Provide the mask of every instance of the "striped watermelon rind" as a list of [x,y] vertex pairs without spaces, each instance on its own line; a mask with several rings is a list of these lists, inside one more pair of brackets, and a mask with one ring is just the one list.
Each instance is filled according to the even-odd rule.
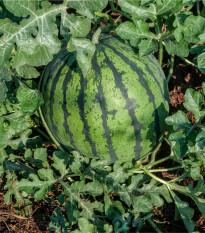
[[53,60],[46,68],[41,78],[40,89],[43,94],[45,103],[41,109],[41,115],[49,133],[57,145],[67,150],[76,150],[85,155],[91,157],[97,157],[108,160],[111,164],[117,160],[125,162],[133,159],[138,160],[153,151],[159,143],[161,137],[165,130],[165,119],[168,115],[168,90],[164,74],[155,57],[151,55],[144,57],[140,57],[129,44],[116,36],[111,36],[100,40],[99,44],[96,45],[96,51],[92,60],[92,67],[86,77],[83,77],[82,73],[77,65],[75,54],[67,52],[65,47],[55,56]]

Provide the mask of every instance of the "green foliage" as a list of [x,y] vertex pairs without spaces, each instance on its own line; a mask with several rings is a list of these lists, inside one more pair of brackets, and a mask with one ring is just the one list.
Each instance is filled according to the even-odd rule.
[[[201,2],[202,9],[200,14],[193,13],[192,8],[196,7],[197,1],[185,0],[144,0],[140,1],[122,0],[115,1],[101,0],[86,1],[76,0],[54,4],[47,1],[13,0],[2,0],[0,4],[0,152],[0,178],[4,180],[5,202],[9,204],[14,203],[15,210],[23,215],[29,216],[32,211],[32,203],[34,199],[55,202],[56,200],[49,199],[48,192],[55,191],[59,194],[56,208],[50,218],[50,230],[56,232],[138,232],[153,216],[153,207],[161,208],[167,203],[174,202],[176,207],[175,219],[183,221],[188,232],[194,232],[195,228],[193,204],[205,216],[205,188],[203,167],[205,167],[205,128],[203,122],[205,115],[204,103],[205,83],[203,83],[203,93],[189,88],[185,93],[184,111],[180,110],[165,120],[170,127],[168,138],[172,154],[163,160],[170,159],[179,165],[172,169],[179,169],[180,176],[173,180],[163,180],[156,175],[162,169],[152,169],[153,165],[158,166],[161,160],[145,164],[140,161],[135,164],[131,163],[109,165],[106,161],[96,159],[89,159],[74,151],[70,154],[53,147],[52,153],[46,149],[47,144],[52,144],[42,128],[37,111],[43,102],[42,95],[37,89],[39,76],[43,67],[49,63],[66,42],[68,50],[74,52],[79,66],[85,76],[89,69],[91,60],[96,48],[96,40],[92,40],[93,33],[99,26],[103,33],[109,33],[114,31],[133,46],[139,50],[140,55],[147,55],[155,51],[161,53],[163,48],[171,55],[182,57],[187,57],[191,54],[196,57],[192,60],[201,72],[205,72],[205,0]],[[180,182],[185,178],[193,179],[195,185],[182,186]],[[193,125],[187,117],[186,112],[193,112],[196,121]],[[120,13],[117,25],[112,18],[110,12]],[[192,206],[188,203],[192,199]],[[162,60],[161,54],[158,59]]]

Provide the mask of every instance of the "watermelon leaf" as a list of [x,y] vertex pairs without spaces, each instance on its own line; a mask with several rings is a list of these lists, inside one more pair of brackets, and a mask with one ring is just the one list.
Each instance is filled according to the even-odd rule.
[[43,98],[41,92],[37,90],[33,90],[29,88],[28,88],[24,85],[21,84],[17,91],[17,98],[19,101],[21,106],[21,110],[23,114],[28,115],[32,115],[43,103]]
[[[89,33],[91,26],[91,19],[89,18],[84,18],[80,16],[77,16],[72,14],[62,13],[61,26],[61,34],[64,35],[64,34],[67,35],[68,33],[72,35],[72,37],[84,37]],[[68,31],[65,30],[67,29]]]
[[192,16],[187,17],[184,23],[183,31],[184,35],[184,38],[187,42],[192,43],[204,43],[205,41],[201,40],[199,37],[200,35],[204,33],[205,23],[205,19],[203,17],[199,16],[195,16],[191,15]]
[[83,75],[86,76],[89,69],[90,69],[91,65],[91,61],[93,56],[95,52],[95,45],[90,40],[83,38],[72,38],[69,43],[69,45],[71,49],[67,49],[70,50],[74,51],[77,53],[76,57],[80,68],[81,68]]
[[12,78],[11,74],[5,66],[2,70],[0,70],[1,75],[0,76],[0,91],[1,89],[0,96],[0,103],[2,103],[6,97],[6,92],[7,94],[8,89],[5,82],[10,81]]
[[141,40],[141,41],[138,46],[139,48],[139,54],[142,56],[146,56],[154,52],[158,51],[158,44],[156,40],[152,39],[145,39]]
[[76,9],[79,14],[89,17],[87,18],[94,18],[94,12],[100,12],[107,6],[108,2],[108,0],[100,0],[102,1],[94,0],[91,1],[87,0],[83,0],[85,1],[79,0],[77,0],[73,1],[65,1],[67,2],[67,6],[68,8],[72,8]]
[[153,4],[151,4],[147,7],[140,5],[139,1],[121,0],[119,0],[118,3],[122,10],[130,14],[137,19],[141,20],[145,20],[149,18],[154,19],[156,16],[156,6]]
[[178,210],[182,220],[184,221],[184,224],[188,232],[190,232],[190,233],[194,231],[195,225],[195,224],[192,219],[194,214],[194,210],[191,208],[190,207],[188,203],[181,200],[176,194],[174,194],[176,193],[171,191],[171,194],[174,200],[176,206]]
[[197,121],[204,115],[205,109],[202,110],[202,106],[204,102],[204,98],[203,94],[190,88],[186,90],[185,97],[185,102],[183,104],[186,109],[193,112],[195,117]]
[[183,7],[183,4],[181,0],[157,0],[156,3],[157,6],[156,7],[158,17],[159,15],[161,16],[177,13],[181,11]]
[[187,57],[189,54],[189,50],[188,43],[185,41],[180,41],[180,42],[169,40],[165,40],[165,45],[167,52],[171,55],[176,55],[180,57]]
[[5,0],[4,3],[7,8],[14,14],[25,17],[30,16],[29,18],[21,21],[19,25],[13,22],[8,18],[0,20],[0,33],[4,33],[1,38],[0,51],[2,55],[0,59],[0,67],[4,67],[8,61],[11,55],[11,52],[14,48],[14,44],[16,44],[17,48],[15,56],[13,60],[13,68],[16,68],[17,72],[23,73],[19,70],[23,65],[32,66],[39,66],[46,65],[60,49],[60,42],[58,38],[57,39],[58,33],[57,27],[55,23],[56,15],[60,13],[62,6],[51,6],[47,1],[47,5],[42,3],[41,10],[38,5],[38,1],[15,1],[11,4],[9,0]]
[[171,116],[167,117],[165,121],[166,121],[167,124],[173,126],[173,128],[175,131],[186,128],[190,128],[191,126],[191,124],[188,118],[185,113],[180,110],[179,111]]

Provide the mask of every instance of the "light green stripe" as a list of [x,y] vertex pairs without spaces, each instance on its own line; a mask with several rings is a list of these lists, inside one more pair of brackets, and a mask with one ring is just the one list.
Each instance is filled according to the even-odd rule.
[[[146,91],[139,81],[139,78],[135,72],[130,67],[130,66],[123,61],[117,56],[116,56],[112,50],[106,48],[107,54],[119,72],[123,73],[122,79],[123,83],[127,90],[129,99],[133,99],[133,104],[134,102],[136,106],[135,109],[135,115],[139,123],[143,125],[143,128],[140,133],[142,138],[141,146],[142,148],[141,154],[144,155],[148,153],[149,152],[155,138],[155,119],[153,113],[154,110],[153,105],[149,100],[149,96],[148,96]],[[144,66],[142,62],[138,62],[137,66],[144,69]],[[149,137],[148,139],[147,137],[149,134],[152,138],[151,142]],[[137,60],[132,59],[133,62]],[[128,72],[123,72],[126,70]],[[152,122],[151,124],[149,123]]]
[[70,127],[70,132],[72,133],[75,146],[78,148],[81,153],[86,155],[92,157],[92,150],[90,144],[86,141],[85,136],[83,132],[84,124],[81,119],[80,114],[80,110],[77,102],[81,87],[80,82],[80,76],[77,72],[76,74],[73,70],[72,74],[72,78],[68,86],[66,94],[67,98],[67,110],[70,115],[67,120],[67,122]]
[[69,137],[66,132],[65,128],[63,127],[64,119],[64,112],[62,107],[63,103],[63,91],[62,89],[63,83],[66,77],[67,72],[69,71],[69,67],[66,65],[65,65],[61,72],[58,83],[57,82],[56,89],[54,95],[53,114],[53,119],[54,123],[57,127],[59,129],[58,131],[58,135],[61,141],[61,144],[68,146],[72,148],[72,146],[69,140],[70,140]]
[[[48,126],[50,130],[52,129],[52,125],[50,119],[50,109],[49,105],[51,98],[50,93],[51,95],[51,89],[53,81],[53,80],[57,74],[59,70],[64,64],[64,60],[62,60],[59,65],[56,69],[54,73],[51,73],[46,87],[43,85],[44,92],[43,97],[44,95],[44,105],[42,107],[42,111]],[[51,67],[53,67],[52,63],[51,63],[48,68],[45,75],[49,75],[49,70],[50,72]]]
[[[108,116],[107,123],[109,128],[111,132],[111,138],[113,143],[113,147],[119,160],[124,161],[129,160],[130,162],[131,157],[135,157],[134,150],[135,142],[134,129],[132,125],[132,120],[129,114],[128,110],[125,109],[126,103],[121,93],[120,89],[116,87],[115,79],[113,73],[109,67],[103,62],[104,58],[104,54],[102,52],[98,59],[98,63],[100,67],[102,67],[101,71],[102,75],[102,87],[103,87],[106,104],[106,107],[108,112]],[[117,57],[110,52],[110,51],[106,49],[106,53],[110,58]]]
[[85,91],[85,112],[87,121],[90,128],[90,133],[89,131],[92,141],[95,143],[96,147],[97,155],[100,157],[105,159],[109,161],[110,160],[109,149],[107,144],[107,140],[105,137],[105,131],[103,127],[102,113],[98,97],[98,89],[100,78],[101,77],[95,77],[96,74],[92,73],[90,73],[90,75],[86,77],[88,82],[87,84],[87,88]]

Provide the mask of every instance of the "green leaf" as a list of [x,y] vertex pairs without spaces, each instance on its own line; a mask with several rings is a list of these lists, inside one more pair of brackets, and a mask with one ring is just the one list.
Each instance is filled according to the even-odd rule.
[[34,90],[30,89],[23,85],[21,85],[17,91],[17,98],[20,102],[21,106],[21,110],[23,114],[27,115],[31,115],[39,108],[42,103],[43,105],[43,99],[42,95],[38,90]]
[[69,225],[71,226],[79,221],[78,220],[78,219],[80,215],[80,211],[79,213],[78,206],[73,202],[75,201],[70,200],[72,201],[67,200],[65,205],[64,207],[66,211],[67,216],[69,221]]
[[149,40],[146,42],[147,41],[143,42],[142,41],[141,48],[143,52],[143,48],[146,43],[149,47],[148,51],[149,50],[154,49],[152,48],[156,49],[156,43],[151,41],[155,38],[155,35],[151,32],[149,30],[149,24],[141,20],[134,20],[134,24],[130,22],[126,22],[121,24],[116,30],[117,33],[121,38],[130,40],[130,42],[132,46],[136,46],[140,41],[140,39],[144,39],[146,38]]
[[194,181],[195,179],[195,181],[200,179],[201,178],[201,174],[199,173],[201,173],[201,169],[199,165],[196,163],[192,163],[191,169],[190,170],[190,174],[193,179]]
[[[49,165],[47,161],[47,155],[48,157],[47,150],[44,148],[37,148],[34,152],[34,157],[36,160],[37,161],[41,163],[43,167],[48,167]],[[41,168],[41,167],[42,166],[38,167]]]
[[58,6],[49,4],[42,4],[42,8],[38,8],[35,1],[23,0],[25,1],[12,1],[12,5],[10,0],[5,0],[4,3],[9,8],[12,13],[25,16],[31,15],[28,19],[23,20],[18,24],[14,23],[9,19],[4,19],[0,20],[0,35],[2,32],[3,36],[1,37],[0,48],[0,52],[2,55],[0,58],[0,67],[4,67],[8,61],[11,55],[11,52],[15,47],[16,44],[17,50],[12,64],[14,69],[15,67],[21,74],[22,70],[20,67],[27,65],[27,66],[38,66],[47,65],[52,59],[54,54],[56,54],[60,49],[61,44],[58,38],[58,29],[55,23],[56,19],[56,15],[62,11],[63,6],[59,5]]
[[158,49],[158,44],[156,40],[152,39],[147,39],[149,40],[141,40],[141,41],[138,46],[139,50],[140,57],[141,56],[146,56],[152,53],[157,51]]
[[118,3],[122,10],[130,14],[137,20],[145,20],[149,18],[151,19],[155,19],[156,17],[156,6],[153,4],[148,5],[150,6],[140,6],[140,5],[139,1],[127,0],[119,0]]
[[157,15],[163,16],[167,15],[165,16],[172,14],[177,13],[181,11],[183,7],[182,1],[180,0],[158,0],[156,1],[157,9]]
[[192,126],[188,118],[185,113],[180,110],[179,111],[171,116],[167,117],[165,120],[165,122],[169,125],[173,126],[174,131],[175,131],[186,128],[190,128]]
[[[91,26],[91,19],[87,18],[83,18],[80,16],[78,16],[71,14],[64,13],[66,14],[62,14],[61,24],[61,28],[65,34],[69,32],[72,36],[73,38],[76,37],[84,37],[89,33]],[[67,32],[66,30],[67,28]]]
[[56,208],[53,212],[53,213],[50,218],[51,222],[50,221],[49,226],[50,230],[55,231],[55,233],[59,233],[64,232],[62,233],[66,233],[70,232],[68,230],[69,225],[65,217],[62,213],[62,211],[59,206],[58,208]]
[[204,96],[205,94],[205,82],[202,83],[203,91]]
[[135,211],[140,212],[147,213],[151,211],[153,207],[152,201],[147,197],[145,196],[140,196],[136,198],[133,204],[133,207]]
[[204,18],[200,16],[192,16],[194,15],[187,17],[185,21],[183,29],[184,37],[187,42],[197,44],[197,43],[201,43],[201,39],[199,37],[203,32],[204,34],[205,26],[205,18]]
[[73,1],[67,1],[67,7],[76,9],[79,13],[83,15],[88,17],[89,18],[94,18],[94,12],[100,12],[107,6],[108,2],[108,0],[100,0],[102,1],[97,0],[93,0],[91,1],[87,0],[81,1],[83,0],[77,0]]
[[[23,179],[19,181],[18,187],[20,191],[24,191],[29,194],[33,194],[34,192],[34,198],[38,200],[43,199],[45,196],[51,185],[52,185],[57,182],[56,181],[53,175],[53,170],[49,169],[39,169],[38,172],[39,177],[35,174],[29,174],[29,179]],[[41,180],[39,178],[40,176]]]
[[1,89],[0,96],[0,103],[2,103],[6,97],[6,92],[7,94],[8,89],[5,83],[6,81],[10,81],[12,79],[11,74],[8,70],[7,68],[3,68],[2,71],[0,68],[0,74],[1,72],[0,79],[0,91]]
[[89,223],[89,222],[88,220],[84,218],[80,218],[79,220],[78,218],[78,224],[81,231],[82,232],[91,232],[89,233],[95,232],[94,225]]
[[95,52],[95,46],[90,40],[83,38],[72,38],[69,43],[70,47],[72,50],[77,52],[77,59],[79,66],[81,69],[84,76],[86,76],[89,69],[90,69],[91,65],[91,61],[93,56]]
[[205,46],[203,45],[204,46],[200,45],[193,45],[190,50],[190,53],[193,54],[198,54],[199,55],[205,51]]
[[38,8],[38,0],[29,1],[21,0],[16,0],[18,1],[13,0],[7,1],[9,0],[4,0],[4,4],[7,9],[15,15],[21,17],[19,16],[25,17],[29,15],[33,15],[35,10],[39,9]]
[[103,193],[103,189],[100,184],[100,183],[96,182],[98,181],[90,182],[85,184],[85,182],[83,181],[75,181],[77,182],[73,183],[71,187],[72,187],[73,192],[86,194],[90,194],[94,196],[98,196],[102,194]]
[[205,52],[201,53],[201,54],[197,56],[197,66],[202,73],[205,73]]
[[124,183],[126,179],[130,176],[130,173],[124,171],[123,167],[117,162],[116,162],[113,167],[113,169],[114,171],[109,174],[107,178],[108,179],[110,179],[114,181],[114,183]]
[[189,54],[189,50],[188,43],[185,41],[179,41],[165,40],[165,47],[167,51],[170,55],[176,55],[180,57],[187,57]]
[[[168,189],[167,188],[165,185],[159,186],[157,186],[157,181],[153,179],[148,184],[144,184],[142,188],[137,187],[133,190],[133,194],[135,189],[138,192],[140,192],[140,194],[147,197],[151,199],[151,201],[155,206],[160,207],[164,204],[164,200],[161,198],[163,197],[169,202],[171,202],[171,200]],[[137,196],[136,198],[138,198]]]
[[119,36],[123,39],[131,40],[130,41],[131,45],[133,46],[137,46],[140,40],[139,41],[140,37],[139,39],[136,29],[136,26],[131,22],[125,22],[121,24],[117,27],[116,31]]
[[41,75],[40,74],[34,67],[33,67],[26,64],[25,65],[18,67],[16,67],[16,69],[19,75],[24,78],[27,79],[31,79],[36,78]]
[[68,173],[69,169],[67,167],[69,163],[69,154],[65,152],[57,151],[56,150],[53,154],[53,159],[54,163],[53,165],[55,169],[59,171],[62,177]]
[[204,111],[201,111],[204,100],[204,98],[203,94],[198,91],[195,91],[194,89],[188,88],[185,94],[185,102],[183,104],[185,108],[189,111],[193,112],[195,117],[197,121],[201,118],[200,117],[204,115]]
[[199,133],[196,138],[196,142],[200,149],[203,150],[205,147],[205,131],[203,130],[200,132]]
[[174,200],[176,206],[179,212],[181,217],[188,232],[192,233],[193,232],[195,227],[195,223],[193,222],[192,218],[194,214],[194,210],[191,208],[190,208],[188,203],[183,201],[172,191],[171,192],[172,196]]
[[172,141],[172,149],[178,158],[180,158],[184,157],[187,151],[188,151],[188,147],[186,143],[186,137],[184,133],[185,132],[176,132],[174,133],[173,133],[169,136],[169,140]]
[[0,103],[2,103],[6,97],[6,94],[8,90],[6,84],[4,82],[0,82],[0,91],[1,89],[0,96]]

